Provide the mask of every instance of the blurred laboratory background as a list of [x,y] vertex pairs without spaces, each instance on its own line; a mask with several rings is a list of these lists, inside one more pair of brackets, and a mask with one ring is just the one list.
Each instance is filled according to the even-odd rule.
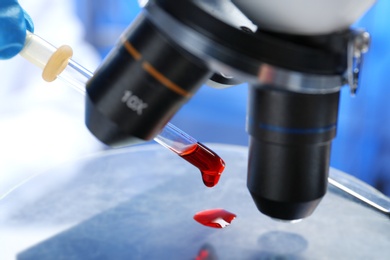
[[[2,161],[0,168],[0,196],[11,187],[32,174],[52,167],[56,165],[106,148],[90,135],[84,125],[83,97],[60,82],[47,84],[40,77],[40,71],[19,56],[12,60],[0,62],[3,77],[0,92],[0,150]],[[388,29],[390,6],[390,1],[380,0],[355,26],[364,28],[373,35],[371,48],[365,58],[360,87],[356,96],[352,98],[347,87],[343,88],[340,106],[340,111],[337,137],[333,143],[331,166],[346,172],[374,186],[386,194],[390,196],[390,101],[390,87],[387,79],[390,62],[390,33]],[[69,44],[75,49],[74,60],[93,71],[114,45],[122,32],[141,11],[137,0],[38,0],[32,1],[20,0],[21,5],[31,14],[36,26],[36,33],[55,45]],[[189,101],[171,121],[201,142],[248,145],[248,138],[245,128],[247,92],[247,86],[245,84],[221,90],[205,86]],[[9,175],[18,176],[10,180]]]

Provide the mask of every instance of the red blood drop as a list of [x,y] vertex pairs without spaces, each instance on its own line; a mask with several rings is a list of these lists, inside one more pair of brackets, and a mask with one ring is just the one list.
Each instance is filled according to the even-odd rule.
[[196,260],[207,260],[209,256],[209,254],[208,250],[203,250],[205,249],[201,250],[195,259]]
[[223,209],[208,209],[210,210],[205,210],[197,213],[194,215],[194,219],[198,222],[206,226],[216,228],[223,228],[231,224],[232,220],[236,219],[236,215]]
[[208,187],[212,187],[217,184],[223,171],[225,167],[224,161],[214,152],[202,144],[198,142],[197,144],[193,146],[188,150],[180,154],[181,157],[189,162],[196,167],[201,171],[203,183]]

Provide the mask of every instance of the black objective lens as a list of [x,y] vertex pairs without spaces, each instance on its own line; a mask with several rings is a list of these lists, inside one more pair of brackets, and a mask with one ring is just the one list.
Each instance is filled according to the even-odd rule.
[[247,185],[256,205],[261,212],[273,218],[284,220],[295,220],[305,218],[312,213],[326,192],[331,143],[336,133],[339,98],[339,92],[327,94],[308,94],[296,93],[273,89],[262,86],[261,88],[251,87],[249,98],[249,115],[247,125],[250,138],[249,160]]
[[170,41],[156,29],[154,25],[141,15],[125,32],[117,46],[113,49],[87,85],[86,110],[86,124],[90,131],[102,142],[111,146],[116,146],[132,144],[145,140],[149,140],[156,136],[175,113],[212,74],[205,66],[189,54],[172,45]]

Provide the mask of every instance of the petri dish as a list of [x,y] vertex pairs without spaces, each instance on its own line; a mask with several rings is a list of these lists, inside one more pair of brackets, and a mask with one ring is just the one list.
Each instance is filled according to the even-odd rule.
[[[205,187],[198,175],[198,170],[177,156],[158,145],[147,145],[108,151],[90,156],[55,168],[49,171],[38,174],[0,202],[0,253],[3,259],[193,259],[386,259],[390,254],[390,220],[388,216],[356,200],[332,186],[328,186],[328,192],[312,216],[298,223],[293,224],[275,221],[258,212],[246,187],[247,147],[217,144],[207,144],[225,160],[226,167],[218,185],[212,188]],[[236,218],[224,229],[211,228],[200,224],[192,218],[198,211],[220,208],[236,214]]]

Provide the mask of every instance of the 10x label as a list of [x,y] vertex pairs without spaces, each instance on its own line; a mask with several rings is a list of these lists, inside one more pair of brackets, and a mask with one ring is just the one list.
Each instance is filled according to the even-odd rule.
[[148,107],[148,104],[143,101],[142,99],[135,95],[130,91],[129,90],[125,90],[122,98],[121,101],[126,104],[126,106],[135,112],[137,112],[138,115],[142,115],[143,110]]

